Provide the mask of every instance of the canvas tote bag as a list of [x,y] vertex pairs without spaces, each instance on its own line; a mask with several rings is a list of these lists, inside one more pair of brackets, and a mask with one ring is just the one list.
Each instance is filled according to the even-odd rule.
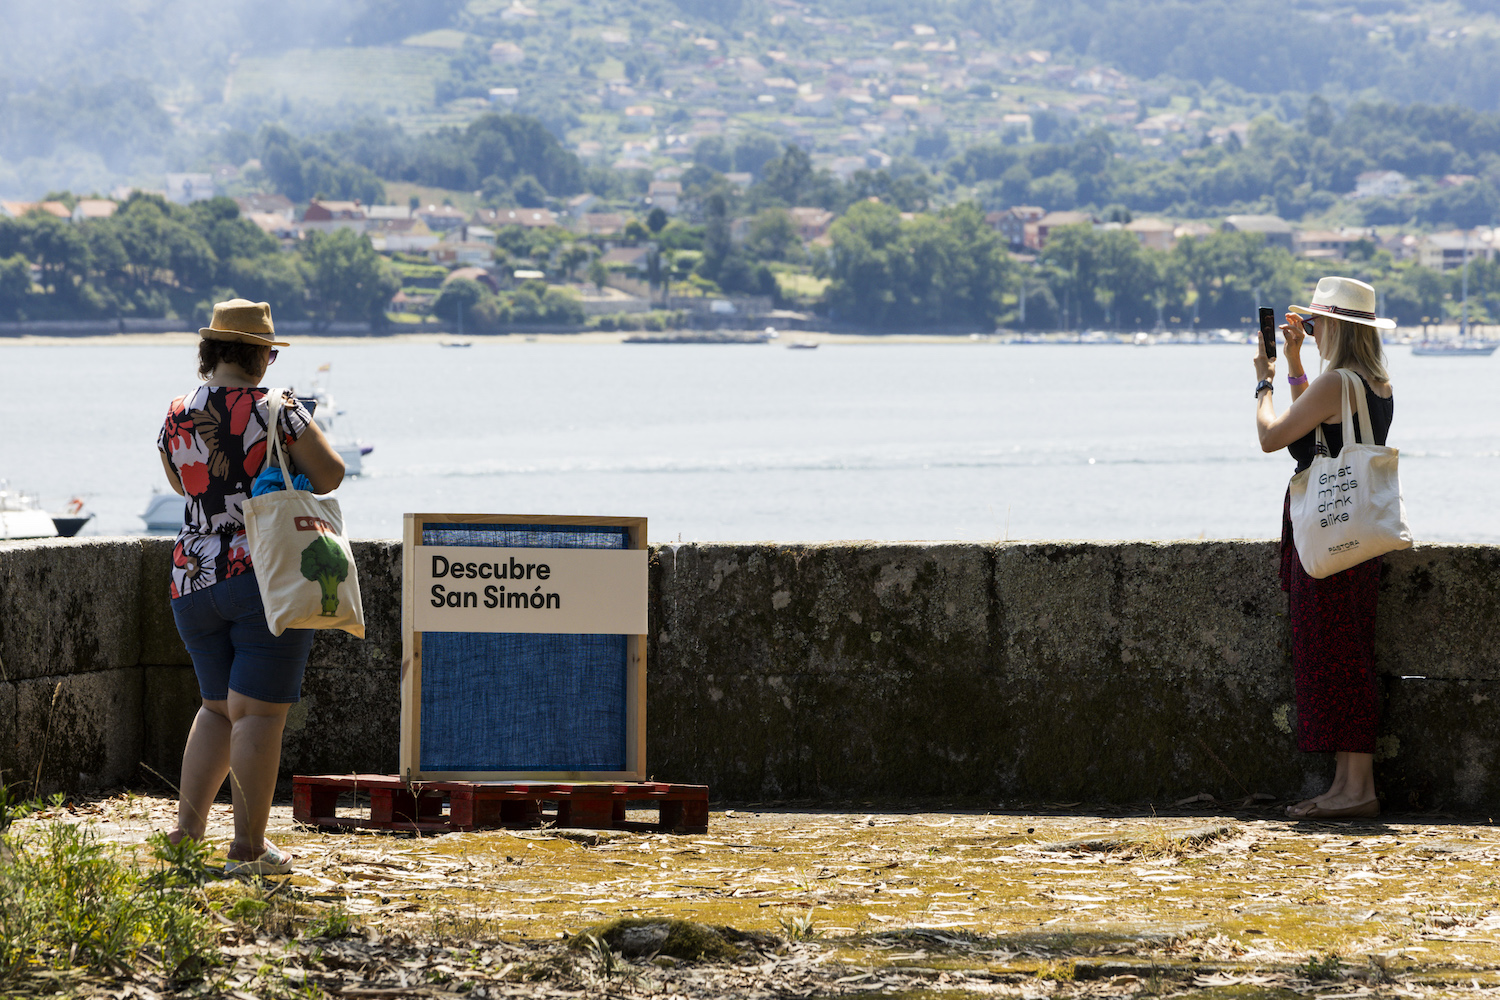
[[[1319,453],[1308,468],[1292,477],[1290,488],[1290,512],[1294,542],[1305,573],[1320,580],[1380,555],[1412,546],[1397,470],[1398,450],[1375,444],[1363,383],[1353,371],[1337,369],[1342,381],[1342,411],[1343,445],[1338,457],[1329,457],[1321,425],[1315,430]],[[1354,410],[1359,420],[1360,444],[1354,441]],[[1352,411],[1349,398],[1352,389],[1358,405]]]
[[243,505],[249,551],[271,633],[278,636],[287,628],[341,629],[363,639],[364,621],[355,561],[346,535],[338,501],[293,488],[279,424],[284,390],[274,389],[268,392],[268,462],[278,462],[287,489],[247,499]]

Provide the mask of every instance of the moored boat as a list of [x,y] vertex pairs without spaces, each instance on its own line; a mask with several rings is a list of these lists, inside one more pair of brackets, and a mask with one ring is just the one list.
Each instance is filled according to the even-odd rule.
[[147,531],[170,531],[174,533],[181,529],[184,523],[185,513],[185,497],[174,492],[154,490],[145,509],[139,516],[144,520]]
[[7,540],[55,537],[59,534],[51,518],[41,507],[36,498],[23,492],[11,490],[0,482],[0,540]]
[[1455,357],[1466,356],[1489,356],[1495,352],[1500,343],[1473,339],[1443,340],[1422,339],[1413,344],[1411,353],[1415,356]]

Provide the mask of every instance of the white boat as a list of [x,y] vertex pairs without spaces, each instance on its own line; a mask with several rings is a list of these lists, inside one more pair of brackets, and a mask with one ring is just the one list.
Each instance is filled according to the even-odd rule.
[[155,489],[148,501],[147,508],[139,515],[144,521],[148,531],[169,531],[175,533],[183,526],[185,514],[185,498],[177,493]]
[[[359,476],[362,471],[362,457],[373,451],[373,447],[362,440],[343,433],[337,426],[337,419],[346,411],[340,410],[322,381],[314,381],[312,390],[306,394],[299,394],[299,400],[315,402],[314,420],[345,464],[345,476]],[[319,368],[320,374],[327,375],[331,369],[325,364]]]
[[359,476],[362,471],[362,458],[373,450],[373,446],[367,445],[361,440],[339,436],[334,429],[335,418],[344,411],[337,410],[330,397],[321,390],[317,390],[313,397],[301,397],[315,399],[318,404],[314,412],[314,421],[324,433],[335,451],[344,462],[346,476]]
[[57,537],[58,530],[50,515],[43,510],[36,498],[28,494],[6,488],[4,483],[0,483],[0,540]]
[[1464,356],[1488,356],[1493,354],[1500,345],[1500,342],[1481,341],[1476,339],[1458,340],[1439,340],[1423,339],[1413,344],[1411,353],[1415,356],[1455,357]]

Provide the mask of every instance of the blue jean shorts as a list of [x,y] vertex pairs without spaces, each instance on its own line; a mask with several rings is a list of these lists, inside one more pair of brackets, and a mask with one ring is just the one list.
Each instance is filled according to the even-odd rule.
[[179,633],[192,659],[203,699],[213,701],[227,700],[229,690],[257,700],[274,703],[297,703],[300,699],[300,688],[315,632],[310,629],[287,629],[278,637],[270,633],[254,572],[231,577],[206,588],[172,599],[172,611]]

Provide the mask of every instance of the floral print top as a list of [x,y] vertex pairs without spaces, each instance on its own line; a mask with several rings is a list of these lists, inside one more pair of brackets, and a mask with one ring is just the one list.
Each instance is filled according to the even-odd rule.
[[[267,389],[204,386],[173,400],[157,442],[178,476],[186,494],[184,521],[172,553],[171,596],[175,598],[251,570],[242,506],[267,460]],[[288,391],[279,421],[285,446],[300,438],[312,421],[308,410]]]

